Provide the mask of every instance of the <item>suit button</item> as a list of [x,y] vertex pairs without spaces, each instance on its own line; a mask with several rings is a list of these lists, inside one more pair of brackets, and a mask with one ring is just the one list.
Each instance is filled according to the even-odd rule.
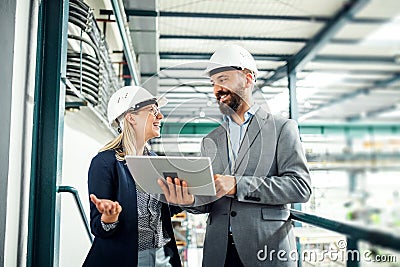
[[250,200],[250,197],[249,196],[245,196],[244,199],[245,200]]
[[255,197],[254,200],[259,202],[261,199],[259,197]]
[[237,215],[237,212],[233,211],[231,211],[231,216],[234,217]]

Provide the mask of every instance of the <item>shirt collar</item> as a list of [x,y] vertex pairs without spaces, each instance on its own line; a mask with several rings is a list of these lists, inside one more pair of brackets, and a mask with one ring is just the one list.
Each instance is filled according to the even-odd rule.
[[[259,108],[259,105],[257,104],[253,104],[249,109],[244,115],[244,120],[243,124],[247,123],[251,117],[255,115],[255,114]],[[224,117],[224,121],[231,123],[232,121],[231,117],[226,115]]]

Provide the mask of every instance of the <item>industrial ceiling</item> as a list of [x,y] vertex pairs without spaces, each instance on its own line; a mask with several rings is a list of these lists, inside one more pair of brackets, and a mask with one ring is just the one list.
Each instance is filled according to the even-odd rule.
[[[139,66],[141,84],[160,95],[165,95],[169,100],[169,104],[161,110],[169,121],[175,122],[221,120],[220,114],[212,92],[213,88],[203,72],[205,64],[215,49],[222,45],[234,43],[243,46],[254,55],[260,72],[254,93],[257,102],[267,104],[272,113],[277,113],[297,119],[301,122],[363,122],[400,122],[400,0],[331,0],[327,1],[309,0],[171,0],[148,1],[125,0],[124,4],[133,46]],[[290,99],[297,99],[298,106],[291,104]]]

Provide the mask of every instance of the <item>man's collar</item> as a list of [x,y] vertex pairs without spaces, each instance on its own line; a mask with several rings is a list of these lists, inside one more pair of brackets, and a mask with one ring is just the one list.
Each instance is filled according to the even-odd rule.
[[255,103],[255,104],[252,105],[246,113],[246,114],[248,113],[252,115],[256,115],[255,114],[259,108],[260,107],[259,105]]
[[[255,114],[258,110],[260,106],[259,105],[255,103],[248,109],[244,115],[244,122],[247,122],[249,118],[250,118],[255,115]],[[224,121],[228,122],[228,123],[232,122],[232,120],[231,116],[225,115],[224,116]]]

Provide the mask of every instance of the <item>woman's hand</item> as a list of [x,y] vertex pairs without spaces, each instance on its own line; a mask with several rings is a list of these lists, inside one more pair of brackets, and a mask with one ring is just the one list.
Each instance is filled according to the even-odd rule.
[[96,205],[97,210],[102,214],[101,219],[104,223],[112,223],[117,221],[120,213],[121,213],[122,209],[121,205],[116,201],[112,201],[107,199],[99,199],[93,194],[91,194],[90,197],[91,202]]
[[163,180],[159,179],[157,181],[163,192],[168,203],[179,205],[192,205],[194,202],[194,196],[188,192],[188,186],[186,182],[182,180],[182,182],[179,178],[175,178],[173,181],[171,177],[167,177],[166,180],[166,185]]

